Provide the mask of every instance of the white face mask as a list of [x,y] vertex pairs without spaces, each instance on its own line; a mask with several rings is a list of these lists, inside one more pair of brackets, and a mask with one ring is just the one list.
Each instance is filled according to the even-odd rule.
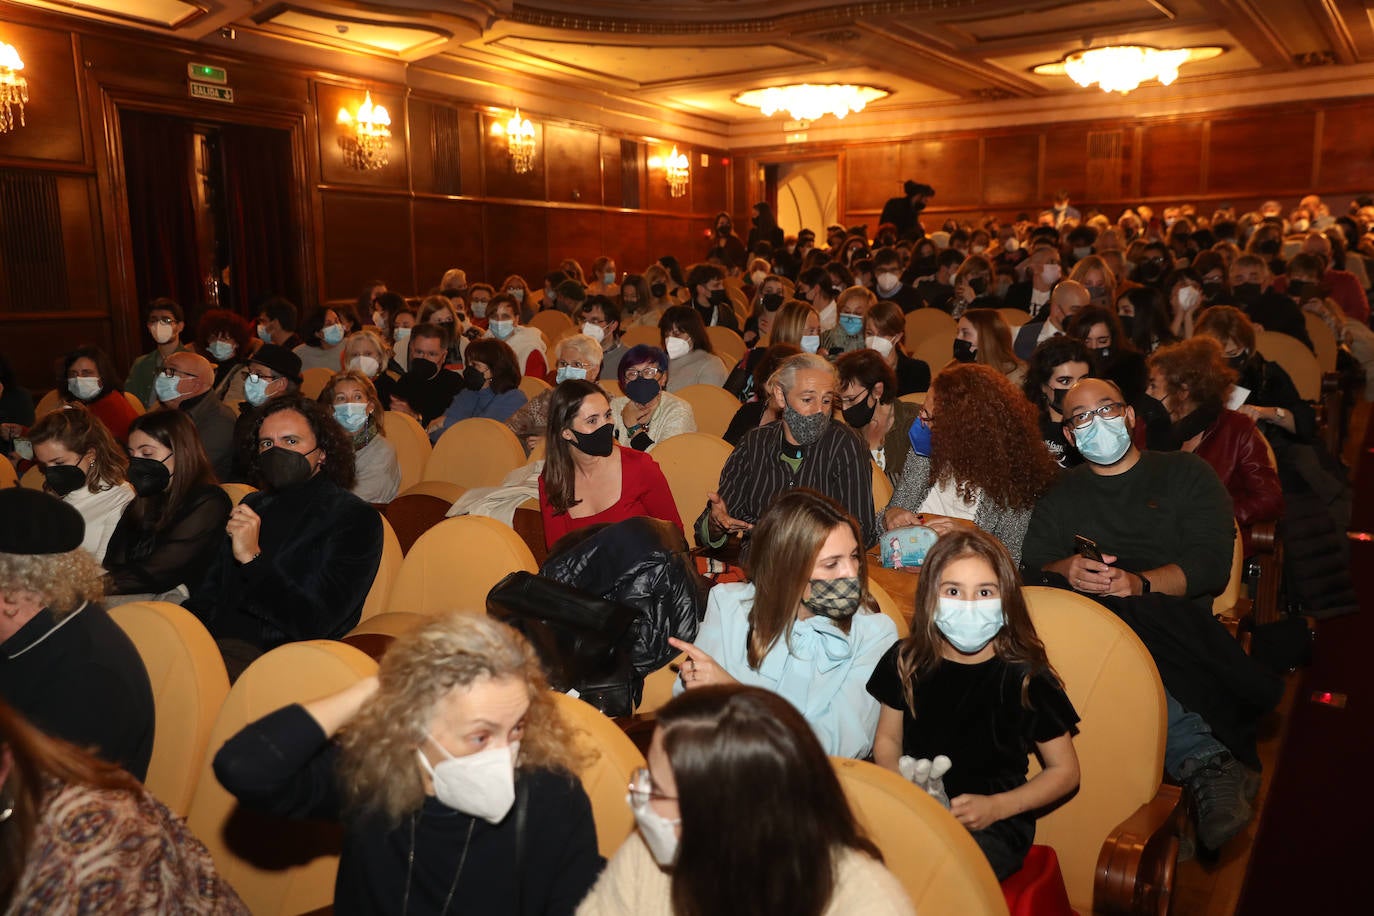
[[470,308],[473,316],[477,318],[485,318],[487,309],[489,304],[489,300],[481,300],[475,299],[470,303]]
[[1019,242],[1017,238],[1013,237],[1009,237],[1003,242],[1002,247],[1004,251],[1011,252],[1016,252],[1019,248]]
[[877,352],[885,359],[893,352],[893,343],[884,337],[874,336],[870,335],[865,338],[865,344],[868,348]]
[[1196,306],[1200,299],[1200,292],[1196,287],[1190,286],[1186,286],[1178,290],[1176,297],[1179,308],[1184,310],[1188,310]]
[[433,766],[420,750],[416,751],[421,767],[430,775],[436,796],[442,804],[457,811],[495,824],[502,821],[513,805],[515,797],[514,767],[519,754],[519,741],[503,747],[495,747],[462,757],[454,757],[431,736],[427,736],[431,744],[439,748],[445,759]]
[[101,389],[101,380],[96,377],[73,377],[68,380],[68,391],[82,401],[88,401],[95,398]]
[[211,356],[218,362],[222,362],[233,356],[236,348],[235,344],[221,339],[209,342],[208,349]]
[[671,819],[664,817],[653,810],[650,803],[636,808],[627,796],[640,835],[648,848],[656,863],[662,867],[671,867],[675,862],[678,854],[679,840],[676,829],[681,823],[680,819]]
[[592,338],[599,343],[604,339],[605,333],[603,328],[590,322],[585,322],[581,329],[581,333]]
[[348,365],[349,368],[357,370],[361,372],[369,378],[375,378],[380,370],[380,364],[378,360],[370,356],[362,355],[351,358]]
[[896,273],[888,272],[884,272],[876,275],[876,285],[878,290],[884,294],[889,294],[898,289],[901,284],[900,275]]
[[1047,263],[1041,267],[1041,277],[1043,282],[1047,285],[1052,285],[1058,281],[1062,274],[1062,269],[1060,265],[1056,263]]
[[172,326],[158,322],[149,325],[150,334],[157,344],[165,344],[171,341],[174,335]]
[[374,312],[372,316],[373,325],[378,328],[384,331],[387,329],[386,317],[385,313],[379,312]]
[[665,339],[665,347],[670,360],[682,358],[690,352],[692,348],[690,342],[681,338],[675,337],[669,337]]
[[838,320],[838,308],[836,303],[833,301],[819,311],[820,321],[822,331],[833,329],[836,325]]
[[800,339],[800,343],[801,349],[805,352],[814,354],[818,351],[820,343],[820,335],[803,335]]

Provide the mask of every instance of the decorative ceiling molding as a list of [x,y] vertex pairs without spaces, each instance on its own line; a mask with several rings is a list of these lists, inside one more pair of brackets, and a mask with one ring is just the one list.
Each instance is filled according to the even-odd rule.
[[[554,10],[516,3],[509,18],[511,22],[551,29],[628,34],[678,35],[718,34],[746,34],[781,31],[787,32],[849,24],[860,18],[922,12],[946,11],[971,6],[979,0],[884,0],[838,5],[822,4],[815,8],[748,18],[729,18],[726,5],[733,0],[718,0],[711,5],[712,19],[684,19],[671,3],[663,3],[653,7],[662,18],[623,18],[583,12]],[[769,4],[769,11],[775,11],[780,4]],[[584,10],[593,4],[578,4]]]

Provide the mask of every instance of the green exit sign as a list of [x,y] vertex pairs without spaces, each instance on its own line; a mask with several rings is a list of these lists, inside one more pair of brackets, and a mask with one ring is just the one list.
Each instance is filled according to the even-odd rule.
[[215,83],[223,85],[227,83],[227,72],[224,68],[196,63],[188,63],[188,75],[192,80]]

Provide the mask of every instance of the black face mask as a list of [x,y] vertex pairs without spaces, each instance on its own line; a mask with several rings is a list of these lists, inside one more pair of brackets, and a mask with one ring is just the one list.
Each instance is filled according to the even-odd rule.
[[975,361],[976,355],[976,350],[970,341],[962,339],[955,339],[953,343],[953,358],[960,363],[971,363]]
[[1050,390],[1050,404],[1055,411],[1062,414],[1063,408],[1063,403],[1069,389],[1063,388]]
[[1300,299],[1309,296],[1315,295],[1315,284],[1301,280],[1290,280],[1287,286],[1288,295]]
[[586,454],[597,457],[605,457],[611,455],[614,447],[614,426],[609,423],[599,427],[591,433],[584,433],[574,430],[572,432],[575,438],[573,443],[575,447]]
[[977,277],[969,280],[969,285],[971,289],[976,296],[981,296],[986,293],[988,286],[987,278]]
[[778,293],[765,294],[761,297],[760,302],[765,311],[771,312],[775,311],[782,305],[784,298],[782,294]]
[[732,227],[730,223],[721,223],[716,226],[716,235],[722,237],[727,236],[730,234]]
[[145,457],[134,457],[130,459],[127,477],[139,497],[150,497],[165,491],[170,483],[171,474],[163,461]]
[[1233,371],[1240,372],[1244,368],[1249,359],[1249,353],[1244,351],[1239,354],[1226,358],[1228,364]]
[[865,427],[871,422],[876,410],[876,404],[870,403],[871,391],[867,391],[863,398],[842,411],[843,418],[851,428],[858,429]]
[[298,453],[289,449],[278,447],[272,447],[258,455],[258,472],[264,483],[273,491],[281,491],[305,482],[313,475],[313,470],[305,454]]
[[723,289],[709,290],[708,299],[709,303],[713,306],[720,306],[726,304],[729,300],[727,291]]
[[486,380],[481,371],[472,366],[465,367],[463,376],[465,388],[471,391],[478,391],[486,384]]
[[653,401],[660,393],[661,389],[658,379],[637,378],[626,383],[623,390],[626,396],[635,403],[641,405],[646,405]]
[[1163,265],[1152,261],[1145,261],[1138,266],[1137,271],[1138,278],[1145,282],[1152,282],[1160,278],[1163,272]]
[[1198,409],[1175,422],[1172,426],[1172,437],[1178,444],[1179,449],[1186,442],[1211,426],[1219,415],[1219,411],[1214,409],[1210,410]]
[[1224,293],[1224,284],[1220,281],[1204,281],[1202,285],[1203,298],[1207,301],[1214,301],[1216,298]]
[[87,483],[87,474],[77,465],[63,465],[61,466],[50,466],[43,469],[43,473],[48,489],[58,496],[63,497],[75,491]]
[[426,382],[433,380],[437,375],[440,369],[439,365],[427,359],[418,358],[411,360],[409,370],[407,374],[409,378],[417,381]]
[[651,284],[650,289],[651,295],[655,298],[663,298],[667,292],[667,284],[660,282]]
[[1134,333],[1134,320],[1135,316],[1131,315],[1120,315],[1119,320],[1122,326],[1124,334],[1128,337],[1133,337]]
[[1253,305],[1258,302],[1262,294],[1262,290],[1260,284],[1256,283],[1242,283],[1235,286],[1232,292],[1237,301],[1244,305]]

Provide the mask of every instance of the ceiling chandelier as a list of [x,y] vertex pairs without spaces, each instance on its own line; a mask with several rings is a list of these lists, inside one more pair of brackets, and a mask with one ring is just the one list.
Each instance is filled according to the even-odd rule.
[[746,106],[759,108],[764,116],[770,116],[779,111],[785,111],[795,120],[816,120],[828,113],[842,119],[852,112],[861,112],[868,103],[887,97],[889,91],[866,85],[838,84],[807,84],[769,87],[744,91],[734,97],[734,101]]
[[360,171],[378,170],[389,164],[388,151],[391,119],[385,107],[373,104],[368,91],[362,104],[354,115],[341,106],[337,115],[337,123],[350,129],[339,141],[344,153],[346,163],[351,167]]
[[1168,87],[1178,78],[1180,65],[1216,58],[1224,50],[1215,46],[1173,49],[1161,49],[1138,45],[1113,45],[1072,52],[1061,61],[1035,66],[1032,71],[1039,75],[1066,75],[1080,86],[1087,88],[1096,85],[1105,92],[1128,93],[1150,79]]
[[671,198],[680,198],[686,193],[690,172],[689,159],[674,146],[665,164],[665,173],[669,185]]
[[13,46],[0,41],[0,133],[8,132],[15,127],[14,108],[18,108],[18,126],[24,126],[24,106],[29,100],[27,80],[16,72],[24,69],[24,64],[17,51]]

